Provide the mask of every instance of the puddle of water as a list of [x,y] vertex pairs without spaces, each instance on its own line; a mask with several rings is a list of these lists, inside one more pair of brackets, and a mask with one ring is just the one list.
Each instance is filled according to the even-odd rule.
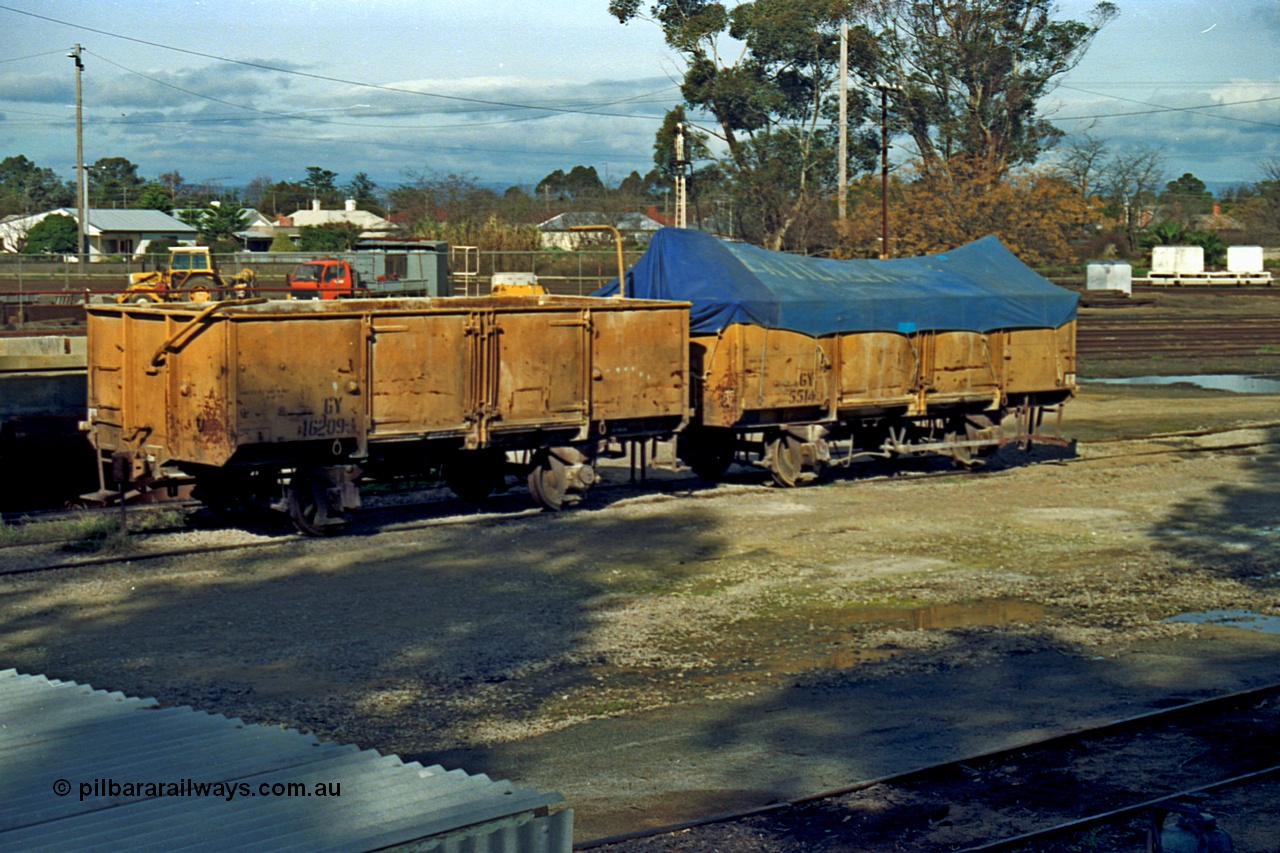
[[1213,625],[1250,630],[1267,634],[1280,634],[1280,616],[1266,615],[1243,609],[1230,609],[1228,610],[1212,610],[1180,614],[1166,618],[1164,622],[1174,622]]
[[1147,376],[1113,379],[1083,379],[1084,384],[1145,385],[1162,385],[1187,384],[1206,389],[1231,391],[1241,393],[1269,394],[1280,393],[1280,378],[1272,376],[1258,376],[1227,374],[1205,374],[1203,375]]

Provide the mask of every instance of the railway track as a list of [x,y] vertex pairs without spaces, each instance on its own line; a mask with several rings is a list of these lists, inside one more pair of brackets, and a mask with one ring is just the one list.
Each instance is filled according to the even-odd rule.
[[1081,362],[1122,360],[1145,356],[1200,358],[1280,354],[1280,316],[1259,314],[1231,318],[1193,319],[1167,317],[1087,318],[1080,321],[1077,332],[1077,354]]
[[[1275,783],[1279,779],[1280,683],[1191,702],[986,753],[919,768],[741,812],[712,815],[676,825],[579,842],[575,850],[658,851],[832,851],[939,853],[960,851],[1137,850],[1164,822],[1167,843],[1174,831],[1166,812],[1213,813],[1215,796],[1231,788]],[[1068,839],[1086,831],[1092,832],[1088,847],[1047,847],[1047,843]],[[1203,846],[1207,853],[1231,849],[1223,846]],[[1222,836],[1202,831],[1211,844]]]
[[[266,514],[244,527],[221,524],[158,524],[146,522],[149,515],[176,510],[190,514],[202,508],[196,500],[130,507],[127,535],[98,532],[0,541],[0,554],[24,548],[57,548],[46,561],[0,561],[0,575],[25,573],[243,549],[252,549],[321,540],[294,532],[285,517]],[[440,487],[424,498],[370,505],[353,511],[352,530],[408,530],[443,525],[482,523],[499,523],[542,513],[520,489],[490,497],[481,505],[467,503]],[[1062,465],[1093,464],[1139,456],[1209,453],[1233,453],[1276,443],[1268,439],[1202,447],[1170,447],[1084,456],[1071,456],[966,470],[935,467],[944,463],[940,458],[915,459],[923,469],[886,463],[882,472],[873,461],[848,480],[860,483],[889,482],[900,485],[921,484],[944,477],[987,478],[1008,476],[1029,464]],[[601,482],[593,490],[596,500],[617,501],[639,494],[686,498],[717,494],[714,489],[699,489],[700,480],[691,474],[685,478],[644,482],[639,492],[637,483]],[[116,506],[83,509],[4,514],[3,520],[12,526],[55,527],[59,522],[98,519],[102,531],[117,526],[121,511]],[[1191,437],[1203,437],[1247,429],[1259,430],[1280,426],[1280,422],[1225,429],[1210,429],[1101,440],[1090,443],[1110,446]],[[228,544],[194,543],[138,549],[125,541],[145,542],[169,535],[209,536],[239,530],[247,540]],[[756,471],[727,475],[723,481],[739,489],[771,490]],[[91,539],[108,539],[101,553],[85,552],[70,558],[66,551],[78,551]]]

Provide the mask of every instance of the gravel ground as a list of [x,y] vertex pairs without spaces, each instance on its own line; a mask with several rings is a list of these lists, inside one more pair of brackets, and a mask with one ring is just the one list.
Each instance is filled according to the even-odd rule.
[[[717,487],[668,480],[656,491],[620,487],[595,494],[586,506],[561,514],[461,515],[442,508],[368,517],[340,539],[303,541],[273,530],[202,531],[152,539],[141,550],[215,543],[257,546],[207,555],[143,559],[0,577],[0,645],[3,665],[260,722],[313,730],[321,736],[425,760],[438,758],[568,795],[584,839],[820,790],[911,761],[925,762],[1123,711],[1163,696],[1197,694],[1268,680],[1280,645],[1276,638],[1237,629],[1163,621],[1180,613],[1236,609],[1280,616],[1280,459],[1274,435],[1280,399],[1173,388],[1109,388],[1087,388],[1069,408],[1068,430],[1084,439],[1074,454],[1043,449],[1029,459],[1004,450],[987,472],[965,477],[884,477],[888,469],[871,466],[793,490],[774,489],[756,472],[739,471]],[[859,718],[858,739],[822,750],[787,746],[855,713],[871,697],[897,705],[902,722]],[[1016,719],[986,708],[979,684],[989,675],[1016,680],[1028,672]],[[774,725],[765,761],[746,735],[717,744],[726,728]],[[1154,422],[1161,431],[1237,428],[1221,434],[1142,441],[1109,441],[1149,433]],[[7,565],[50,558],[47,548],[0,551]],[[951,709],[920,704],[921,694],[957,697]],[[609,750],[633,740],[646,745],[621,760]],[[495,500],[497,510],[524,508],[516,493]],[[870,759],[878,736],[886,742],[884,767]],[[1054,673],[1092,679],[1068,687]]]

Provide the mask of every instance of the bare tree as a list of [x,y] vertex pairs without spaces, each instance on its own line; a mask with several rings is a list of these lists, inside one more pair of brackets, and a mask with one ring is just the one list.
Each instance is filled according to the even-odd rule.
[[1143,224],[1142,209],[1155,201],[1158,192],[1165,182],[1166,156],[1163,147],[1143,146],[1118,152],[1107,161],[1100,175],[1100,182],[1105,194],[1109,213],[1121,221],[1128,245],[1128,250],[1131,254],[1137,245],[1137,232]]
[[1060,147],[1059,171],[1072,185],[1076,187],[1083,198],[1103,194],[1102,178],[1105,164],[1109,151],[1107,143],[1089,134],[1070,139]]

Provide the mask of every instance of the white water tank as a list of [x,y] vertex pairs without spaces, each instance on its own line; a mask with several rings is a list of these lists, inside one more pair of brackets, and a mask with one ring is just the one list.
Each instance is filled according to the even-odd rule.
[[1086,289],[1090,291],[1098,290],[1119,291],[1131,296],[1132,290],[1132,267],[1128,262],[1120,261],[1089,261],[1086,268]]
[[1230,246],[1227,250],[1227,271],[1235,273],[1260,273],[1264,271],[1263,259],[1263,250],[1261,246]]
[[1204,251],[1202,247],[1196,246],[1153,246],[1152,251],[1151,273],[1198,274],[1204,272]]

